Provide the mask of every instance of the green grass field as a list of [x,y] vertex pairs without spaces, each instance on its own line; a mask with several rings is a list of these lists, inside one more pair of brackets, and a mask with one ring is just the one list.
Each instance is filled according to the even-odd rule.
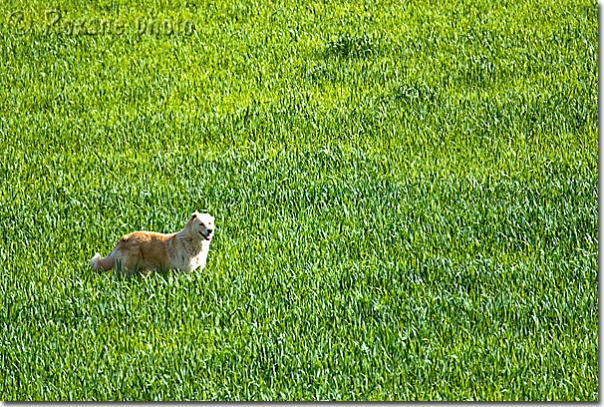
[[[598,400],[598,258],[597,3],[584,0],[397,2],[352,0],[340,2],[240,1],[231,2],[158,0],[147,2],[70,0],[49,2],[0,1],[0,399],[9,400]],[[205,271],[125,279],[114,273],[95,275],[87,265],[96,250],[105,256],[122,235],[135,230],[178,231],[193,210],[207,210],[216,217],[217,229]]]

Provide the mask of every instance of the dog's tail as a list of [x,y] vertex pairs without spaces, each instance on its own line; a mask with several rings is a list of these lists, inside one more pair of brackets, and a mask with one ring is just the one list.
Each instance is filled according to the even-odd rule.
[[113,256],[113,252],[108,255],[107,257],[101,258],[99,253],[96,253],[90,262],[90,266],[93,270],[98,272],[111,270],[114,266],[115,261]]

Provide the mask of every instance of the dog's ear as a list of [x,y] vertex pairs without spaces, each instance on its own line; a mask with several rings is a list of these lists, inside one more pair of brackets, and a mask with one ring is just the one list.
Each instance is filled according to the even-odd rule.
[[193,213],[192,214],[190,220],[192,220],[196,218],[198,214],[199,213],[195,212]]

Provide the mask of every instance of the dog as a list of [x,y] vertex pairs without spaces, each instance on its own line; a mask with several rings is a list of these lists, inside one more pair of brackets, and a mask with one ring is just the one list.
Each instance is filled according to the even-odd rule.
[[146,275],[152,271],[178,270],[184,272],[190,272],[197,269],[203,270],[206,265],[210,244],[215,232],[214,217],[206,213],[200,213],[196,211],[191,216],[182,230],[176,233],[166,234],[144,231],[138,231],[125,235],[117,243],[111,253],[105,257],[101,258],[99,252],[91,259],[90,265],[93,270],[99,272],[108,271],[114,268],[119,269],[126,273],[138,271]]

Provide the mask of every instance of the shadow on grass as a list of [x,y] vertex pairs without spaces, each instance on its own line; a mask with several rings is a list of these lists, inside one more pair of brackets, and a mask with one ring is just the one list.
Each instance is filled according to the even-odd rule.
[[141,283],[151,278],[159,278],[166,282],[171,282],[174,278],[185,275],[190,275],[199,271],[185,272],[173,269],[163,269],[150,271],[137,269],[131,270],[124,270],[119,266],[114,269],[103,273],[94,273],[102,275],[105,274],[109,278],[117,282],[130,283]]
[[357,36],[347,33],[337,37],[336,39],[327,43],[324,53],[325,57],[346,58],[365,58],[376,55],[379,51],[381,44],[380,38],[374,36],[370,36],[365,33],[361,36]]

